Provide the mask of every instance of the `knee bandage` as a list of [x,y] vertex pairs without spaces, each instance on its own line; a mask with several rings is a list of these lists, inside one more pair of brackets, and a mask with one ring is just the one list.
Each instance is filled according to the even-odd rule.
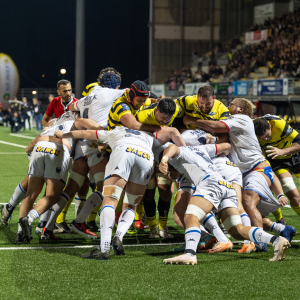
[[189,204],[187,207],[186,213],[184,214],[190,214],[194,215],[198,218],[200,222],[203,222],[207,214],[206,212],[197,206],[192,204]]
[[143,195],[133,195],[126,192],[125,191],[124,199],[123,203],[127,203],[128,204],[137,206],[141,201],[143,197]]
[[103,187],[103,195],[104,197],[107,196],[115,199],[118,200],[120,199],[123,189],[121,187],[114,185],[108,185]]
[[155,189],[156,185],[155,176],[153,176],[150,180],[147,186],[147,189]]
[[283,190],[283,192],[286,193],[294,189],[296,189],[296,186],[294,182],[292,177],[287,177],[280,179],[280,180]]
[[96,185],[99,181],[103,181],[104,180],[104,176],[105,172],[99,172],[93,175]]
[[70,173],[69,178],[70,178],[76,182],[79,185],[79,189],[83,184],[84,182],[86,177],[79,174],[71,170]]
[[240,215],[234,215],[227,217],[223,222],[223,224],[225,228],[227,231],[231,229],[233,227],[239,224],[243,224],[242,223]]

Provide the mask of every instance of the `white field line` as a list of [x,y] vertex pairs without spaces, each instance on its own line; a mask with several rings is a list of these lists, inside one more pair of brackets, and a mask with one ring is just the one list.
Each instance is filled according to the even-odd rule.
[[22,138],[24,138],[33,140],[37,137],[32,137],[19,134],[15,134],[11,133],[8,135]]
[[21,145],[7,142],[3,141],[0,141],[0,143],[9,145],[23,148],[26,148],[26,146]]
[[28,154],[25,152],[0,152],[0,155],[11,154]]
[[[44,247],[2,247],[1,246],[0,251],[5,250],[41,250],[45,249],[49,250],[54,249],[82,249],[95,247],[97,245],[85,245],[81,246],[64,246]],[[178,245],[182,245],[185,243],[183,242],[179,243],[167,243],[147,244],[142,244],[128,245],[124,245],[124,247],[140,247],[159,246],[167,246]],[[234,244],[239,244],[243,243],[243,241],[233,241]],[[299,243],[300,241],[300,240],[293,240],[292,243]]]

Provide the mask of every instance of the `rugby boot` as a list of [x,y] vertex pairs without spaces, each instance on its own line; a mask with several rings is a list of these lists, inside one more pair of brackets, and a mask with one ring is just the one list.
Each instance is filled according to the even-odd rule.
[[196,255],[190,256],[192,255],[187,254],[183,254],[172,258],[164,259],[163,262],[165,264],[172,264],[189,265],[196,265],[197,263],[197,259]]
[[280,236],[278,242],[273,246],[274,248],[274,256],[271,260],[270,258],[269,261],[281,261],[285,259],[285,255],[287,250],[289,247],[289,241],[285,238]]
[[135,225],[134,223],[135,228],[139,229],[140,230],[149,229],[149,226],[144,225],[141,220],[139,221],[135,221]]
[[226,242],[228,243],[221,242],[217,242],[212,248],[213,249],[210,249],[206,250],[206,253],[215,253],[228,251],[232,250],[234,246],[232,242],[230,241]]
[[115,236],[112,241],[112,246],[114,250],[114,255],[117,256],[121,255],[125,255],[125,253],[122,241],[118,238],[120,237]]
[[55,227],[56,229],[60,229],[64,231],[60,233],[73,233],[73,232],[69,227],[65,221],[61,223],[55,223]]
[[296,233],[296,229],[294,227],[287,225],[286,225],[284,230],[280,232],[280,236],[284,237],[286,239],[291,243],[292,240]]
[[95,221],[94,219],[93,221],[87,222],[87,226],[89,230],[95,233],[96,232],[100,232],[100,230]]
[[267,244],[263,243],[255,243],[256,251],[255,251],[256,253],[261,252],[267,252],[268,250]]
[[253,242],[249,242],[251,243],[246,244],[245,243],[241,249],[236,252],[240,253],[248,253],[255,252],[256,250],[255,244]]
[[17,234],[16,241],[18,243],[22,242],[26,242],[25,236],[24,236],[22,232],[18,232]]
[[202,250],[208,250],[212,248],[217,242],[217,240],[215,236],[213,235],[207,235],[209,236],[205,236],[199,243],[197,247],[197,252],[200,252]]
[[2,205],[1,208],[1,217],[0,221],[3,226],[7,226],[8,224],[8,220],[11,216],[11,215],[7,209],[7,205]]
[[283,225],[287,225],[284,219],[285,218],[282,218],[275,223],[278,223]]
[[43,232],[41,236],[41,240],[56,240],[60,239],[60,238],[54,235],[53,231],[48,230],[46,227],[44,227]]
[[[128,230],[127,229],[127,234],[136,234],[137,232],[137,231],[133,223],[132,224]],[[117,227],[115,223],[116,229]]]
[[105,260],[109,260],[110,258],[110,251],[102,252],[98,249],[95,249],[90,252],[82,255],[80,256],[84,259],[88,259]]
[[70,225],[70,227],[72,231],[81,235],[85,237],[86,238],[91,239],[95,239],[99,238],[98,235],[88,229],[87,228],[84,223],[75,223],[75,219]]
[[35,229],[35,234],[41,235],[43,232],[44,227],[40,227],[38,225]]
[[150,234],[149,238],[154,239],[159,239],[160,237],[160,236],[157,231],[156,227],[154,227],[150,230]]
[[31,238],[31,229],[28,221],[28,217],[26,216],[21,218],[20,217],[19,222],[22,228],[23,235],[24,235],[27,242],[30,242]]
[[162,227],[162,229],[159,229],[159,226],[158,228],[160,237],[164,239],[174,238],[174,237],[171,233],[170,234],[168,229],[165,225],[165,227]]

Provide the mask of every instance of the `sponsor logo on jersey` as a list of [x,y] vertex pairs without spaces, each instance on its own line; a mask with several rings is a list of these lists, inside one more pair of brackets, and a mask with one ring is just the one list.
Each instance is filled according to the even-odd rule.
[[140,157],[142,157],[148,160],[150,160],[150,155],[147,153],[136,149],[131,147],[128,147],[126,150],[126,152],[129,152],[134,154]]
[[219,179],[218,184],[230,189],[234,189],[232,185],[232,184],[229,183],[225,181],[220,180]]
[[216,115],[216,113],[212,111],[211,111],[206,115],[212,116]]
[[59,156],[60,152],[60,150],[59,149],[44,147],[39,146],[36,150],[36,152],[41,152],[49,154],[52,154],[56,156]]
[[59,167],[57,167],[56,170],[57,173],[60,173],[61,172],[61,168]]
[[236,167],[238,166],[229,161],[226,161],[226,164],[230,166]]

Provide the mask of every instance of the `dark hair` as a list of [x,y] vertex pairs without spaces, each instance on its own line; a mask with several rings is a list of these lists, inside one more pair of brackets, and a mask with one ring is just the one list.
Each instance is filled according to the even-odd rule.
[[175,113],[176,109],[176,105],[174,100],[170,98],[162,98],[158,103],[157,108],[161,114],[162,113],[163,113],[167,115],[171,116]]
[[57,89],[59,89],[60,85],[65,85],[70,84],[72,83],[68,80],[63,79],[59,81],[58,81],[57,85]]
[[204,98],[214,97],[214,90],[212,86],[208,85],[203,85],[205,86],[200,87],[198,91],[198,96]]
[[254,125],[256,137],[257,136],[259,137],[264,135],[267,129],[270,129],[270,125],[268,121],[264,118],[257,118],[253,121]]

